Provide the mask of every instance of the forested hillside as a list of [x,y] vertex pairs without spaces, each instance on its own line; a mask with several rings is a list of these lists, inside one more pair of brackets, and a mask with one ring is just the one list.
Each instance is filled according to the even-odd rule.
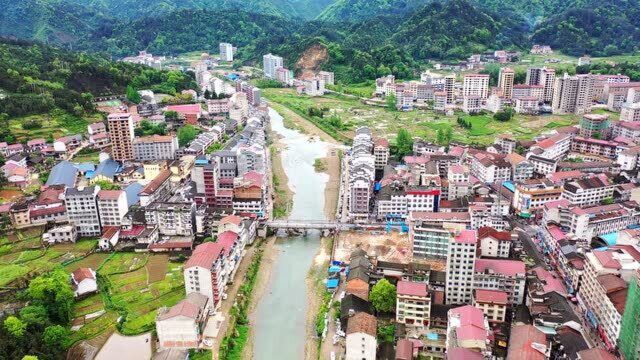
[[340,22],[345,21],[352,22],[361,21],[383,15],[405,16],[420,8],[429,2],[428,0],[335,0],[332,4],[325,8],[323,12],[318,15],[317,19],[332,22]]
[[128,84],[136,88],[154,88],[161,89],[165,92],[174,92],[187,88],[194,87],[193,78],[184,73],[172,71],[160,71],[128,63],[111,61],[99,56],[80,53],[74,53],[42,45],[4,40],[0,39],[0,79],[0,90],[3,94],[0,104],[0,113],[5,113],[11,116],[45,113],[57,108],[77,115],[94,110],[92,103],[94,96],[106,94],[123,94]]

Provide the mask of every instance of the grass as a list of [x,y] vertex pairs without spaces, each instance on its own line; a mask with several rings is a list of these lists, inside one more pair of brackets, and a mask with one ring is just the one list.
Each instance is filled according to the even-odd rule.
[[322,158],[318,158],[314,160],[314,164],[313,165],[316,172],[322,172],[326,170],[327,168],[326,164],[325,163]]
[[[263,94],[272,104],[277,112],[279,107],[286,107],[301,116],[313,122],[337,140],[342,141],[346,138],[352,138],[357,127],[362,126],[369,126],[377,135],[393,139],[401,128],[407,129],[413,136],[428,139],[435,139],[437,130],[450,127],[452,131],[452,140],[459,143],[485,145],[492,143],[497,134],[512,134],[517,140],[530,140],[541,133],[557,127],[577,124],[579,117],[575,115],[551,115],[533,116],[516,114],[514,118],[507,122],[499,122],[494,120],[491,114],[485,115],[469,115],[459,112],[451,116],[438,114],[431,110],[418,109],[410,112],[404,112],[392,111],[386,108],[363,104],[359,99],[333,94],[328,94],[322,97],[298,96],[293,89],[264,89]],[[333,128],[326,130],[327,126],[324,121],[316,117],[309,117],[306,110],[311,107],[318,109],[326,109],[325,114],[334,114],[338,116],[343,124],[344,130],[337,130]],[[458,116],[462,116],[473,125],[470,129],[463,128],[457,122]]]
[[96,163],[100,160],[99,159],[100,150],[95,150],[86,148],[90,151],[82,151],[72,158],[73,162],[80,163],[87,162]]
[[[289,195],[289,192],[285,188],[286,184],[282,183],[275,171],[272,174],[272,180],[274,191],[275,198],[273,204],[273,217],[277,219],[285,218],[289,213],[292,207],[292,199]],[[271,144],[270,149],[271,162],[274,164],[278,161],[280,161],[278,157],[278,152],[275,146]]]
[[[53,111],[48,114],[31,115],[11,118],[8,123],[11,131],[16,137],[17,141],[27,140],[37,138],[47,138],[52,135],[55,138],[67,135],[81,134],[86,132],[88,124],[103,120],[99,113],[79,117],[68,114],[62,111]],[[34,129],[26,130],[22,128],[22,124],[33,120],[41,121],[42,127],[38,129]]]
[[198,350],[190,349],[189,352],[189,359],[192,360],[211,360],[212,358],[212,354],[211,350]]

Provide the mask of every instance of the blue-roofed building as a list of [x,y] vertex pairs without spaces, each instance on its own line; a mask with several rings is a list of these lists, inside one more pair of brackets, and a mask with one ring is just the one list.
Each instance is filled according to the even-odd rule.
[[130,207],[138,203],[139,203],[139,194],[142,189],[143,189],[143,185],[138,182],[133,182],[124,189],[126,196],[128,204],[128,207]]
[[335,278],[331,278],[333,279],[328,279],[326,283],[326,288],[329,290],[335,289],[338,287],[339,283],[339,279]]
[[113,182],[116,175],[121,171],[121,167],[119,163],[111,159],[106,159],[99,164],[90,182],[93,184],[97,181],[104,181]]
[[78,163],[74,164],[81,174],[85,174],[88,172],[94,172],[96,168],[95,164],[94,164],[90,162],[85,162],[83,163]]
[[608,246],[613,246],[617,244],[618,234],[619,233],[615,232],[613,233],[609,233],[601,235],[598,237]]
[[45,184],[46,186],[59,185],[64,185],[68,187],[74,187],[78,174],[78,170],[75,165],[68,161],[61,161],[53,167]]

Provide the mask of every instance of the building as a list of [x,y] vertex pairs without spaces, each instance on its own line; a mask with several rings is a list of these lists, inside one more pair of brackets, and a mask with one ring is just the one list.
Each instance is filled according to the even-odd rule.
[[266,77],[275,78],[277,69],[283,68],[283,58],[270,53],[263,56],[263,71]]
[[481,310],[490,323],[501,323],[506,321],[506,312],[509,305],[507,292],[493,290],[475,289],[473,292],[473,305],[477,308]]
[[524,98],[534,98],[538,100],[538,102],[544,102],[544,86],[540,85],[534,85],[518,84],[513,86],[513,99]]
[[479,255],[483,257],[500,258],[508,258],[510,254],[512,240],[511,233],[504,231],[499,231],[490,227],[482,227],[478,229],[478,233]]
[[164,307],[159,309],[156,318],[156,332],[158,337],[158,341],[161,348],[178,348],[183,349],[198,348],[203,338],[204,329],[207,323],[210,307],[210,302],[208,297],[202,294],[196,292],[192,292],[185,298],[170,308]]
[[317,77],[312,79],[306,80],[304,82],[305,86],[304,90],[307,95],[312,96],[320,96],[324,95],[325,89],[325,84],[323,79],[321,78],[317,78]]
[[[490,343],[491,332],[488,321],[481,310],[471,305],[466,305],[448,310],[448,318],[446,334],[446,345],[447,353],[450,354],[452,350],[461,348],[483,355],[478,359],[491,358],[491,341]],[[463,358],[466,359],[474,359],[470,355]]]
[[89,187],[67,188],[65,192],[65,201],[69,220],[75,227],[79,237],[95,237],[101,235],[101,226],[97,202],[97,198],[100,188],[96,186]]
[[75,297],[80,297],[91,294],[96,293],[98,289],[96,274],[94,270],[90,268],[83,268],[81,267],[71,273],[71,281],[73,285]]
[[406,281],[398,281],[397,286],[396,313],[396,322],[403,324],[420,334],[424,333],[429,328],[430,318],[431,298],[427,283]]
[[375,316],[362,312],[358,312],[349,318],[347,326],[346,337],[346,349],[345,360],[375,360],[377,347],[377,321]]
[[178,149],[178,141],[176,136],[170,135],[154,135],[150,136],[146,136],[133,139],[133,154],[135,161],[146,161],[169,160],[175,159],[176,152]]
[[390,155],[389,144],[387,139],[381,138],[375,139],[373,152],[375,159],[375,170],[382,170],[387,165]]
[[526,97],[520,97],[515,99],[515,104],[514,108],[515,112],[520,114],[535,115],[540,112],[539,99],[532,96]]
[[75,242],[77,238],[77,233],[76,228],[72,225],[62,225],[50,229],[45,232],[42,236],[43,243],[44,242],[51,244],[69,242]]
[[229,62],[233,62],[234,58],[234,54],[233,45],[228,43],[221,43],[219,44],[220,52],[220,60],[223,61]]
[[471,186],[470,179],[470,175],[468,167],[463,165],[453,165],[449,167],[447,174],[448,186],[448,200],[453,200],[461,198],[466,196],[469,194]]
[[531,360],[545,360],[550,358],[551,347],[547,340],[545,333],[540,330],[536,327],[532,325],[518,324],[511,328],[508,351],[506,360],[518,360],[522,359]]
[[133,147],[134,131],[133,119],[130,113],[114,113],[108,115],[107,122],[108,122],[109,136],[112,146],[111,157],[112,155],[113,160],[122,162],[125,161],[129,161],[134,159]]
[[128,211],[128,205],[126,193],[124,190],[100,190],[97,195],[97,200],[101,226],[121,226],[123,218],[124,218]]
[[516,183],[512,202],[512,206],[517,214],[522,215],[530,214],[542,208],[546,203],[560,199],[563,191],[562,187],[547,179],[532,179]]
[[589,155],[593,155],[602,158],[616,159],[619,155],[619,151],[618,151],[620,143],[613,141],[596,139],[592,138],[576,137],[572,140],[571,151],[575,153],[579,153]]
[[579,136],[587,138],[608,139],[611,133],[611,128],[610,130],[611,123],[608,115],[600,114],[586,114],[581,117],[580,124]]
[[190,293],[198,293],[207,297],[213,309],[218,308],[223,297],[224,289],[228,279],[225,270],[226,255],[224,247],[220,244],[211,242],[207,242],[196,247],[191,256],[184,266],[184,276],[186,293],[187,297]]
[[518,182],[524,181],[532,178],[535,169],[533,164],[524,157],[515,152],[511,152],[505,156],[505,160],[511,165],[512,180]]
[[627,299],[628,283],[640,267],[640,253],[636,247],[629,245],[605,250],[595,250],[585,254],[585,269],[580,288],[577,295],[582,310],[590,325],[596,329],[609,350],[614,349],[617,345],[620,334],[622,316]]
[[619,348],[625,359],[631,359],[639,353],[640,349],[640,339],[637,334],[640,330],[640,294],[639,290],[640,280],[640,272],[636,272],[636,276],[631,279],[628,289],[626,304],[621,323],[621,329],[619,339]]
[[511,180],[511,164],[504,160],[504,156],[487,153],[482,153],[478,152],[472,157],[471,164],[471,174],[475,176],[480,181],[486,183],[502,182]]
[[498,86],[502,91],[503,96],[507,99],[511,99],[513,95],[513,89],[515,77],[515,73],[513,69],[506,67],[501,67],[499,73]]
[[334,73],[332,72],[325,71],[321,71],[316,75],[322,80],[323,80],[325,85],[333,85],[335,84]]
[[477,232],[472,230],[463,230],[449,242],[446,269],[446,292],[445,299],[447,304],[460,304],[471,303],[473,286],[474,272],[474,265],[476,258]]
[[620,122],[640,122],[640,102],[635,103],[627,103],[623,104],[621,109],[620,116]]
[[193,236],[195,233],[194,224],[195,226],[195,203],[187,202],[163,202],[157,201],[148,205],[145,210],[145,219],[147,224],[158,225],[158,230],[160,235],[173,236]]
[[523,303],[525,292],[526,274],[525,265],[522,261],[516,260],[490,259],[476,259],[474,265],[473,288],[478,289],[495,290],[507,293],[510,305],[517,305]]
[[595,84],[595,77],[591,75],[586,74],[571,76],[565,73],[564,76],[555,80],[553,95],[552,110],[554,114],[583,114],[590,111],[593,100],[593,95]]
[[537,85],[542,86],[543,90],[542,102],[548,103],[552,101],[554,95],[555,75],[555,69],[543,67],[544,68],[530,68],[527,70],[526,81],[526,85]]
[[465,74],[463,81],[463,98],[471,97],[473,96],[478,97],[482,99],[486,99],[489,94],[489,82],[490,76],[486,74]]
[[564,183],[563,189],[562,198],[567,199],[571,204],[583,206],[600,204],[603,200],[613,198],[613,193],[615,185],[611,182],[605,174],[594,175],[594,176]]

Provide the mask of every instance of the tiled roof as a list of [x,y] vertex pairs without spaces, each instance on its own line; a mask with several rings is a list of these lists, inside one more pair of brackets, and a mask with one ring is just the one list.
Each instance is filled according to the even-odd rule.
[[196,266],[205,268],[210,269],[212,264],[221,257],[224,251],[224,247],[221,244],[209,242],[197,246],[188,261],[186,262],[184,267],[185,269]]
[[355,333],[365,333],[370,335],[376,338],[377,332],[377,321],[375,316],[368,314],[364,312],[359,312],[349,318],[346,333],[347,335]]
[[123,190],[100,190],[97,195],[99,199],[104,200],[118,200],[119,198],[124,192]]
[[397,284],[397,295],[406,295],[413,296],[426,297],[428,293],[428,287],[426,283],[415,282],[409,281],[399,281]]
[[456,236],[455,237],[455,242],[458,243],[475,244],[477,241],[477,235],[476,231],[472,230],[463,230]]
[[516,325],[512,327],[510,336],[507,360],[546,360],[545,354],[534,348],[533,344],[547,345],[545,334],[532,325]]
[[95,277],[93,271],[89,268],[79,268],[73,272],[72,275],[75,282],[78,283],[86,279],[91,279],[95,280]]
[[481,272],[490,271],[512,277],[518,275],[524,275],[526,271],[524,262],[517,260],[486,259],[476,259],[474,268],[476,272]]
[[501,304],[505,305],[508,304],[508,295],[506,292],[494,290],[476,289],[474,295],[475,301],[483,303]]
[[478,229],[478,238],[492,237],[496,239],[496,240],[507,241],[511,241],[511,235],[509,232],[503,231],[499,231],[491,227],[482,227]]

